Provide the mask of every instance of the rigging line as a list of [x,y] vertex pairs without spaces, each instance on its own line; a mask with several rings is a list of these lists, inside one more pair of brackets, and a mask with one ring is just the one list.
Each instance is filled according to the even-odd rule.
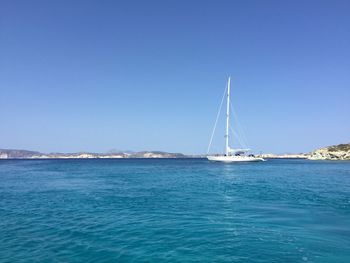
[[232,134],[233,138],[234,138],[237,145],[238,146],[240,147],[238,148],[243,148],[245,147],[244,144],[241,139],[239,135],[238,137],[238,134],[234,131],[232,127],[230,127],[230,130]]
[[207,155],[208,154],[211,146],[214,135],[216,128],[219,117],[222,107],[226,92],[227,88],[227,85],[226,87],[223,94],[221,102],[216,118],[213,130],[211,136],[207,151]]
[[241,135],[240,136],[242,140],[246,145],[247,147],[248,145],[247,141],[243,127],[240,122],[238,116],[238,115],[231,103],[230,102],[231,106],[230,104],[232,112],[232,113],[235,119],[237,124],[237,129],[238,127],[237,132],[238,132],[237,135]]
[[[231,131],[234,135],[234,138],[236,138],[239,144],[243,147],[248,147],[248,145],[242,134],[242,130],[241,132],[240,129],[233,129],[231,126],[230,129],[231,127]],[[236,126],[237,128],[237,125]]]
[[242,138],[235,132],[231,126],[230,125],[230,129],[233,134],[237,139],[238,143],[239,144],[241,148],[249,148],[245,142],[241,140]]

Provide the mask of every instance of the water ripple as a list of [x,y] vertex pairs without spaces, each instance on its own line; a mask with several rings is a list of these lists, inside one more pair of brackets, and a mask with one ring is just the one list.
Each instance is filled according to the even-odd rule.
[[48,261],[53,262],[273,262],[350,262],[350,162],[333,163],[298,160],[273,160],[259,164],[233,165],[214,164],[203,160],[88,160],[0,161],[0,262]]

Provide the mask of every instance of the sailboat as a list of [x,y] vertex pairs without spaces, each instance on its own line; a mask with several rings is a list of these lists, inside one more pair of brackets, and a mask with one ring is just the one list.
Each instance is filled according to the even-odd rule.
[[[225,152],[224,154],[214,155],[208,155],[207,158],[210,161],[223,162],[227,163],[240,162],[255,162],[264,161],[264,159],[262,158],[257,157],[251,154],[246,154],[248,153],[250,149],[234,149],[230,148],[229,143],[229,138],[230,116],[230,91],[231,79],[229,76],[227,84],[227,94],[226,121],[225,144]],[[209,151],[210,146],[215,130],[216,124],[215,124],[213,133],[209,144],[208,151]],[[219,117],[220,109],[219,111],[218,115]]]

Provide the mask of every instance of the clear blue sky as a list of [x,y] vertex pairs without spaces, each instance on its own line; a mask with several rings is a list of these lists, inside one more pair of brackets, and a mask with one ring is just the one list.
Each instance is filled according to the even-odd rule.
[[[317,147],[350,141],[350,0],[268,1],[60,1],[25,1],[1,0],[0,8],[0,148],[14,148],[38,150],[45,152],[106,151],[110,149],[151,150],[191,153],[205,153],[217,111],[228,75],[232,76],[232,99],[249,145],[257,151],[280,153],[309,151]],[[223,130],[220,125],[214,144],[214,149],[223,149]]]

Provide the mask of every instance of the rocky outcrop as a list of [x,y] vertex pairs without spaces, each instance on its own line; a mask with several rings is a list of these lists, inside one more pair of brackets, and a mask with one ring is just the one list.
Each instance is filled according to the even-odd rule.
[[350,143],[348,144],[341,144],[327,147],[316,150],[310,153],[308,159],[313,160],[350,160]]

